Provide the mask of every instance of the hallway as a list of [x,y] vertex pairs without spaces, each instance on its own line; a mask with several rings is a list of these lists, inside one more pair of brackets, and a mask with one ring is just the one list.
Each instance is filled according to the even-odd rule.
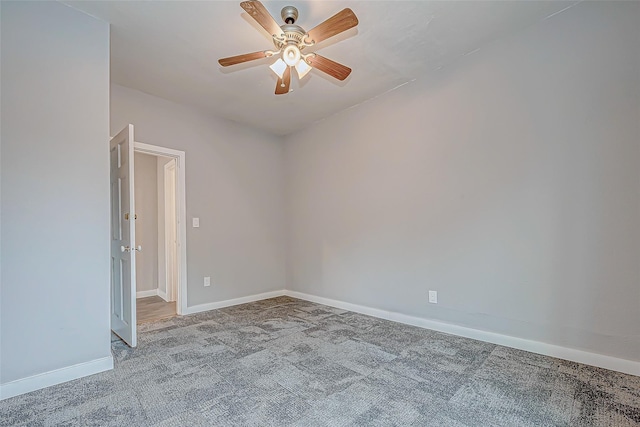
[[137,299],[137,323],[139,324],[170,318],[176,316],[176,302],[165,302],[159,295]]

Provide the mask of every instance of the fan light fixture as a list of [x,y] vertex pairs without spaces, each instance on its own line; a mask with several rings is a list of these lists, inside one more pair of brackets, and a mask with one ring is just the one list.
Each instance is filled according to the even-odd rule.
[[[297,72],[299,79],[303,78],[313,69],[304,59],[300,59],[294,66]],[[281,79],[283,78],[285,70],[289,65],[282,59],[278,59],[275,63],[270,66],[271,70]]]
[[287,68],[287,64],[281,59],[279,58],[275,63],[270,66],[270,67],[275,74],[280,78],[282,78],[285,70]]
[[354,27],[358,24],[358,19],[350,8],[345,9],[326,20],[308,32],[301,27],[294,24],[298,17],[298,10],[292,6],[287,6],[282,9],[281,16],[286,24],[279,26],[260,1],[243,1],[240,5],[267,33],[272,35],[275,51],[260,51],[221,59],[217,62],[224,67],[276,55],[281,56],[269,67],[278,77],[275,94],[288,94],[291,78],[290,68],[295,68],[299,79],[304,78],[313,68],[326,73],[339,80],[345,80],[351,72],[350,68],[315,53],[304,54],[303,50]]
[[301,53],[298,47],[294,45],[289,45],[284,49],[282,53],[282,57],[285,63],[289,66],[295,66],[299,61],[301,57]]
[[295,66],[297,72],[300,80],[301,79],[303,78],[311,71],[312,67],[303,59],[298,62]]

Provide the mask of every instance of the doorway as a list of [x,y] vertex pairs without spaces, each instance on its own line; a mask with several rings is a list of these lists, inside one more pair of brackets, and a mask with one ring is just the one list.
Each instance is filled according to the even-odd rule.
[[[166,226],[163,219],[162,228],[156,226],[156,234],[152,228],[147,234],[151,241],[156,240],[147,251],[165,251],[164,238],[157,244],[157,235],[168,229],[167,235],[175,237],[170,253],[176,254],[170,264],[169,294],[175,301],[175,310],[178,315],[185,314],[187,307],[186,242],[185,152],[143,143],[135,142],[133,125],[129,124],[111,139],[109,144],[110,172],[111,236],[110,248],[111,256],[111,331],[130,346],[137,347],[137,293],[136,254],[142,253],[143,247],[136,242],[136,224],[138,217],[136,213],[135,168],[135,152],[169,159],[161,164],[164,172],[164,164],[173,161],[173,166],[165,169],[174,175],[165,180],[163,172],[163,184],[156,187],[164,189],[164,181],[173,186],[168,199],[173,201],[172,213],[169,217],[175,216],[175,220],[171,227]],[[155,209],[164,218],[165,207],[163,201],[162,208],[156,202]],[[156,295],[161,292],[156,288]],[[158,260],[166,259],[158,256]],[[167,283],[164,287],[166,295]]]
[[[134,164],[136,187],[142,191],[136,191],[135,201],[137,218],[136,223],[136,242],[144,247],[147,239],[147,249],[139,253],[136,259],[136,302],[137,324],[159,320],[183,314],[186,308],[186,238],[184,185],[185,181],[184,166],[184,152],[142,143],[134,142],[136,160]],[[139,172],[142,179],[138,179]]]
[[177,275],[179,268],[177,245],[176,167],[176,159],[168,157],[153,155],[135,151],[134,155],[136,244],[143,249],[137,253],[135,259],[137,325],[173,317],[177,314],[176,306],[177,292],[175,288],[178,283]]

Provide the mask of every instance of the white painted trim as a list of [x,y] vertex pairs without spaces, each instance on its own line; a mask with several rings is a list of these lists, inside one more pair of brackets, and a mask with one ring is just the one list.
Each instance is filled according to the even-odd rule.
[[159,289],[153,289],[151,290],[141,291],[137,291],[136,294],[136,299],[148,297],[155,296],[159,295]]
[[166,302],[171,302],[168,299],[167,294],[163,291],[161,289],[157,289],[157,295],[161,298]]
[[203,304],[187,307],[187,311],[183,314],[192,314],[217,309],[262,300],[281,296],[285,295],[287,291],[283,290],[278,290],[249,296],[216,302]]
[[186,232],[186,167],[185,152],[168,148],[157,146],[139,142],[134,142],[134,150],[140,152],[157,156],[171,157],[176,159],[177,181],[176,202],[178,205],[178,248],[180,263],[179,285],[178,286],[176,310],[178,315],[183,315],[188,314],[187,275],[187,255]]
[[9,382],[4,384],[0,384],[0,400],[9,398],[37,390],[90,375],[113,369],[114,364],[112,355],[106,357],[66,367],[35,375]]
[[340,301],[294,291],[285,290],[284,295],[304,300],[334,307],[392,321],[482,341],[562,359],[617,371],[633,375],[640,376],[640,362],[629,360],[541,342],[499,334],[457,325],[403,314]]
[[[164,242],[164,260],[162,264],[164,268],[163,277],[165,278],[164,283],[164,287],[166,294],[165,300],[175,301],[177,292],[176,288],[177,284],[170,280],[169,270],[175,270],[175,277],[179,276],[180,272],[180,268],[177,251],[170,256],[171,250],[173,245],[169,244],[170,240],[167,236],[170,235],[174,225],[177,224],[176,193],[177,176],[176,159],[172,160],[163,165],[163,174],[162,178],[164,210],[162,217],[164,218],[163,230]],[[168,198],[173,198],[172,203],[168,203]],[[167,184],[172,180],[172,185]]]

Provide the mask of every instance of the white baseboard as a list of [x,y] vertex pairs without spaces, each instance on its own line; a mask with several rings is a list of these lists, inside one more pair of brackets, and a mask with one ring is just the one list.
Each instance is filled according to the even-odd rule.
[[169,302],[167,295],[165,292],[158,288],[156,289],[148,290],[144,291],[140,291],[136,292],[136,299],[149,297],[153,296],[157,296],[161,297],[164,301]]
[[251,302],[282,296],[287,292],[284,290],[278,290],[244,297],[226,300],[218,302],[209,303],[192,306],[188,306],[184,314],[192,314],[217,309]]
[[633,375],[640,376],[640,362],[617,358],[605,355],[555,345],[461,326],[457,325],[364,306],[293,291],[286,290],[284,294],[288,296],[363,314],[375,317],[446,333],[527,351],[566,360],[603,368]]
[[9,398],[54,385],[113,369],[114,364],[112,356],[110,356],[43,373],[20,379],[3,384],[0,384],[0,400]]
[[136,298],[143,298],[148,297],[155,296],[159,295],[159,289],[154,289],[150,290],[142,291],[137,291],[136,294]]
[[[640,376],[640,362],[622,359],[576,349],[484,331],[452,324],[345,302],[289,290],[278,290],[239,298],[187,307],[186,314],[192,314],[286,295],[292,297],[397,322],[509,347],[625,373]],[[0,385],[0,400],[9,398],[40,389],[112,369],[113,369],[113,357],[109,356],[103,358],[27,377]]]
[[165,292],[158,288],[157,291],[157,295],[161,298],[166,302],[169,302],[167,295]]

